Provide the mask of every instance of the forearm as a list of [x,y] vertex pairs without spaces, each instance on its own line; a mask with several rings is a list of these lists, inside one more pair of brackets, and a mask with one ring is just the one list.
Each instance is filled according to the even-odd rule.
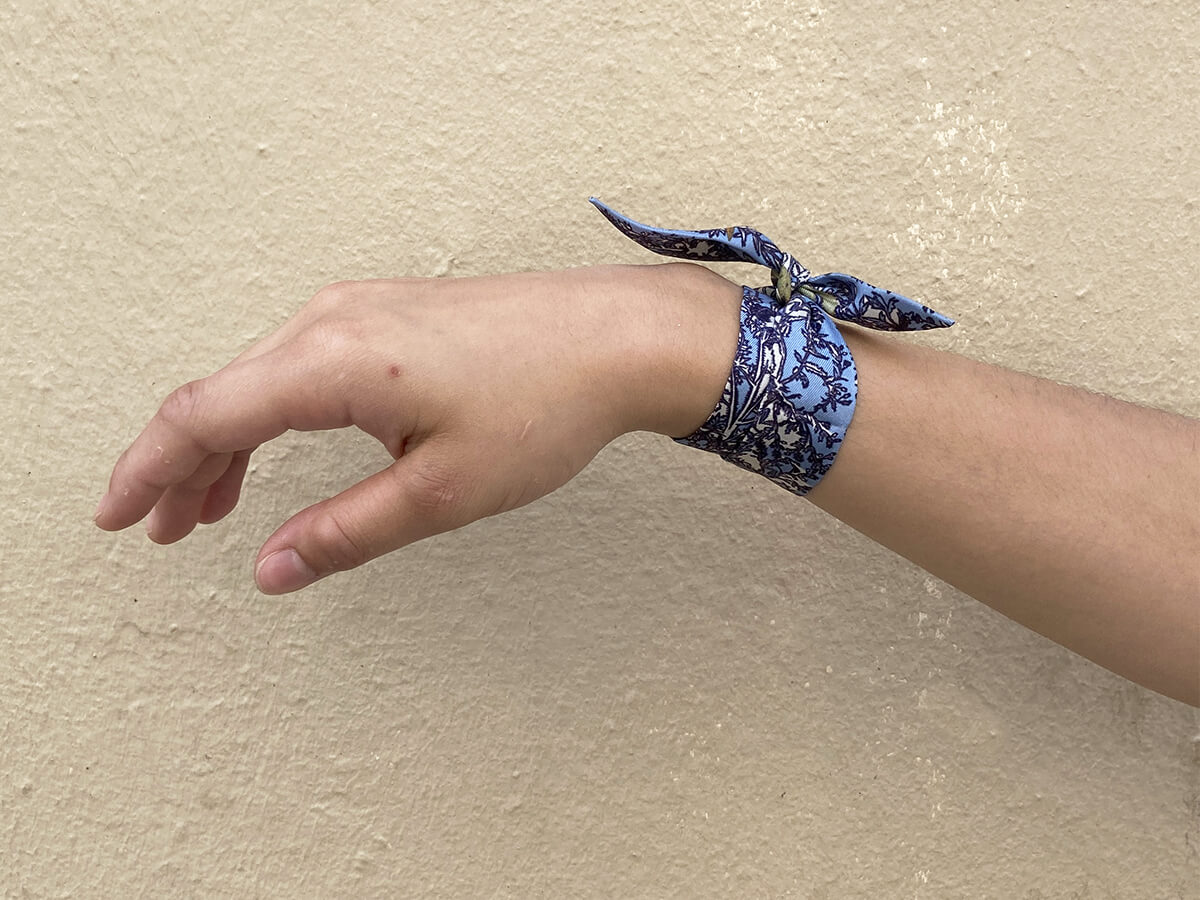
[[842,331],[858,365],[859,395],[853,421],[833,467],[807,498],[841,520],[998,611],[1115,672],[1176,699],[1200,705],[1200,423],[844,325]]

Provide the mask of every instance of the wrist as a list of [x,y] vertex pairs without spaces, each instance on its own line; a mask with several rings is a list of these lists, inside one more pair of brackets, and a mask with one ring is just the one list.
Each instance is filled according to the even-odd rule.
[[703,266],[690,263],[670,263],[651,266],[638,266],[640,285],[635,292],[641,313],[629,317],[638,331],[633,337],[635,359],[634,380],[629,390],[630,405],[627,431],[646,430],[675,438],[687,436],[701,426],[715,409],[729,378],[739,338],[742,288]]

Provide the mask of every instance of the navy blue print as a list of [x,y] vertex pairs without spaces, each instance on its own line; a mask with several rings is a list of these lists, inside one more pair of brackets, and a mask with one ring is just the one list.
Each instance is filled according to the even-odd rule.
[[753,262],[771,269],[773,283],[760,289],[743,286],[740,335],[729,379],[713,412],[696,431],[675,441],[714,453],[742,468],[758,473],[799,496],[808,492],[830,468],[851,422],[857,395],[857,374],[852,355],[833,320],[837,318],[879,330],[922,330],[952,325],[954,321],[917,302],[841,273],[816,276],[758,231],[743,226],[695,231],[661,230],[632,221],[594,198],[590,201],[625,235],[654,252],[688,260]]

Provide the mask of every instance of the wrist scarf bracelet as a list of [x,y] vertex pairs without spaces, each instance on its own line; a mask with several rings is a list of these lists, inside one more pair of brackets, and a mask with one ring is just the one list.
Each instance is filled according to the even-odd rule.
[[874,329],[892,331],[919,330],[952,326],[953,320],[907,298],[838,272],[814,277],[806,268],[759,231],[741,226],[699,231],[665,230],[634,222],[592,197],[591,202],[627,237],[658,254],[691,260],[757,263],[771,270],[771,284],[762,288],[743,287],[739,339],[728,382],[708,419],[693,433],[674,441],[716,454],[740,467],[759,474],[800,496],[816,485],[832,465],[852,419],[857,393],[857,371],[850,351],[833,320],[838,319]]

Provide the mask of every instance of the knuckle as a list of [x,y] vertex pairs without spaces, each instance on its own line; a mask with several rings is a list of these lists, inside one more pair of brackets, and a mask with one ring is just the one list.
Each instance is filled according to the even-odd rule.
[[320,307],[329,308],[337,308],[343,306],[352,301],[358,293],[358,282],[346,280],[332,283],[324,286],[318,290],[310,300],[310,304]]
[[319,574],[348,570],[362,565],[370,559],[366,541],[333,510],[322,514],[312,523],[311,532],[314,546],[312,554],[315,558],[307,560]]
[[367,328],[361,320],[345,315],[334,315],[324,318],[307,329],[300,338],[302,351],[322,351],[340,359],[347,359],[368,337]]
[[160,416],[169,424],[183,428],[193,423],[197,416],[201,405],[203,390],[203,381],[192,381],[178,387],[169,394],[160,407]]

